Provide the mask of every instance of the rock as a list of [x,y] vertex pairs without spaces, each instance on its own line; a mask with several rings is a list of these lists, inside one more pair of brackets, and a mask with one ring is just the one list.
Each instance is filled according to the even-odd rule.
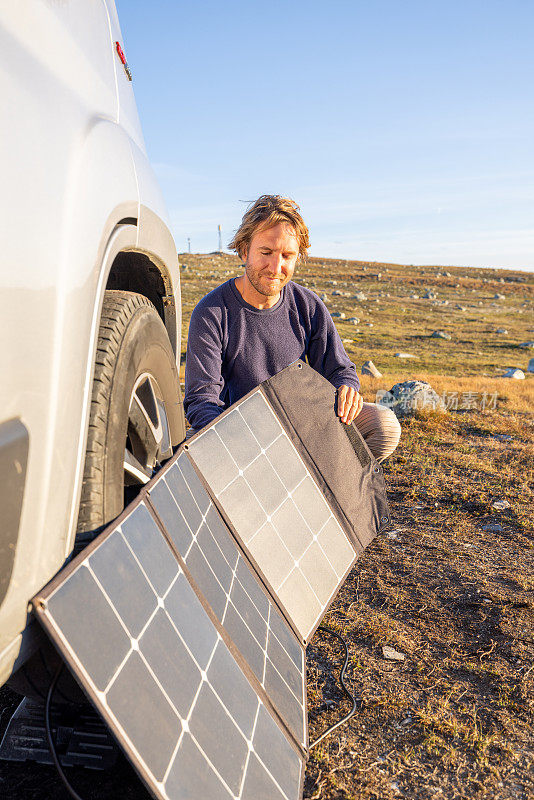
[[482,530],[485,531],[493,533],[499,533],[503,531],[503,528],[501,524],[497,523],[489,523],[482,526]]
[[383,390],[378,390],[376,396],[376,402],[381,405],[385,405],[393,410],[396,416],[400,418],[412,414],[418,409],[425,408],[435,410],[446,411],[443,400],[427,382],[418,380],[409,380],[394,385],[389,391]]
[[418,357],[412,354],[407,353],[403,352],[398,352],[394,354],[394,358],[395,357],[403,359],[413,359],[418,358]]
[[349,317],[347,321],[352,324],[354,325],[358,325],[360,321],[359,318],[355,317]]
[[410,297],[410,299],[419,299],[419,295],[417,294],[411,294]]
[[334,311],[336,312],[332,312],[331,315],[334,318],[346,319],[346,316],[344,312],[340,312]]
[[324,302],[328,302],[329,298],[328,298],[327,294],[323,293],[319,295],[320,299]]
[[451,340],[451,335],[442,330],[435,330],[430,336],[430,338],[437,338],[442,339]]
[[531,358],[529,361],[527,369],[527,372],[532,373],[534,373],[534,358]]
[[495,293],[494,295],[494,299],[501,300],[505,300],[506,298],[506,296],[499,293]]
[[405,659],[405,655],[402,653],[397,651],[393,648],[389,646],[382,646],[382,652],[384,657],[389,660],[403,662]]
[[456,309],[462,311],[466,311],[467,309],[467,308],[459,304],[457,304],[453,307]]
[[504,328],[497,328],[495,332],[499,334],[508,335],[508,330]]
[[423,299],[436,299],[437,295],[431,290],[427,290],[425,293],[425,294],[422,295]]
[[362,366],[361,370],[361,374],[371,375],[371,376],[379,378],[382,377],[382,374],[377,368],[371,360],[367,360]]
[[492,508],[496,510],[501,511],[505,510],[511,507],[511,504],[506,500],[497,500],[492,503]]
[[367,297],[363,292],[359,291],[357,293],[353,295],[353,299],[357,300],[358,302],[362,302],[367,300]]
[[534,348],[534,341],[526,341],[519,344],[519,347],[523,348],[528,349]]
[[496,433],[491,435],[491,436],[499,441],[504,442],[511,441],[513,437],[508,434],[504,434]]
[[339,290],[335,290],[332,292],[332,296],[339,296],[343,294],[343,292]]
[[345,339],[342,339],[343,344],[351,344],[353,343],[353,339],[347,338],[343,338]]
[[509,368],[501,377],[505,378],[520,379],[525,379],[525,375],[523,371],[519,369],[515,368]]
[[364,324],[369,327],[373,327],[374,325],[374,324],[370,322],[368,322],[364,323]]

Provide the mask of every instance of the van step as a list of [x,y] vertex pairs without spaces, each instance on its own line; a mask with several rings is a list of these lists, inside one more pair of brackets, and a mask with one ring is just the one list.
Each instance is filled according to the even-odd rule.
[[[117,760],[118,748],[101,718],[90,705],[73,706],[51,705],[51,725],[53,738],[61,765],[65,767],[78,766],[100,770],[105,770],[113,767]],[[44,703],[25,697],[15,711],[8,725],[0,745],[0,760],[19,762],[31,761],[43,764],[53,764],[52,757],[48,746],[44,718]]]

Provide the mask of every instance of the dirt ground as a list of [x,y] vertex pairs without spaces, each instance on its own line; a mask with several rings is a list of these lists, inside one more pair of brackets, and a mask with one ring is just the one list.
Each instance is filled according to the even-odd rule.
[[[350,721],[310,751],[304,796],[308,800],[386,800],[405,797],[444,800],[528,800],[534,797],[534,534],[532,526],[534,503],[534,420],[532,413],[534,374],[524,381],[504,380],[493,362],[517,364],[525,353],[518,348],[532,326],[532,281],[526,286],[507,285],[506,327],[517,331],[504,356],[499,343],[493,348],[487,331],[489,321],[474,305],[470,333],[462,333],[464,345],[485,362],[478,371],[475,358],[467,357],[465,370],[454,350],[439,353],[440,340],[425,341],[424,364],[402,370],[375,329],[375,349],[366,351],[363,340],[347,346],[360,370],[359,359],[383,353],[384,379],[362,378],[363,398],[373,401],[377,389],[411,377],[426,378],[440,394],[447,390],[496,393],[495,408],[461,408],[444,413],[421,411],[402,421],[403,433],[397,452],[384,464],[393,524],[370,545],[354,567],[324,621],[346,638],[350,656],[346,683],[356,699],[356,712]],[[318,631],[308,649],[308,685],[311,742],[350,708],[336,680],[343,656],[340,644]],[[52,767],[0,763],[0,797],[6,800],[61,800],[68,797]],[[77,769],[68,772],[81,798],[141,800],[150,797],[124,759],[111,772],[100,773]],[[236,262],[229,257],[189,257],[189,269],[183,275],[185,333],[191,308],[208,287],[203,273],[220,282]],[[317,291],[333,283],[350,288],[355,262],[339,262],[323,274],[313,263],[303,277],[312,277]],[[486,306],[504,271],[483,283],[479,271],[462,269],[462,292],[472,280],[471,300],[484,296]],[[0,736],[17,701],[7,688],[0,690]],[[393,279],[382,307],[385,314],[393,291],[413,291],[417,275],[407,272],[402,290]],[[419,278],[419,287],[445,284],[434,268]],[[393,661],[384,656],[383,646],[392,647],[404,660]],[[376,329],[383,312],[373,309]],[[401,336],[414,336],[402,326]],[[523,318],[512,312],[524,307]]]

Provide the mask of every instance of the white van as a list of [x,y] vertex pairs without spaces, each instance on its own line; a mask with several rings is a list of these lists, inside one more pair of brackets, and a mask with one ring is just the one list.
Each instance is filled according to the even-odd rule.
[[0,686],[12,675],[23,693],[32,693],[24,683],[24,664],[40,646],[36,626],[28,615],[28,600],[59,570],[71,554],[119,513],[139,485],[145,483],[185,437],[185,424],[177,370],[180,351],[181,305],[177,254],[160,191],[148,160],[139,123],[129,69],[113,0],[18,0],[0,3],[1,190],[0,202]]

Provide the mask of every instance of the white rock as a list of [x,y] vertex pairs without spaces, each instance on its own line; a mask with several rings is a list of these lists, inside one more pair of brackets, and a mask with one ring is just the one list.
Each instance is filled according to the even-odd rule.
[[393,648],[389,646],[382,646],[382,652],[384,657],[389,660],[401,662],[405,660],[405,655],[402,653],[397,651]]
[[341,319],[345,319],[346,317],[345,313],[343,312],[339,312],[335,311],[337,312],[332,312],[331,315],[333,317]]
[[377,369],[372,360],[367,360],[362,366],[361,373],[364,374],[379,378],[382,377],[382,373]]
[[360,321],[360,319],[356,317],[351,317],[346,320],[350,323],[354,325],[358,325]]
[[496,333],[506,335],[508,335],[508,330],[504,328],[498,328],[497,330],[496,328]]
[[414,359],[418,358],[417,356],[409,353],[402,352],[398,352],[394,354],[394,358],[395,357],[403,359]]
[[328,298],[327,294],[323,293],[319,295],[320,298],[323,302],[327,302],[329,298]]
[[359,291],[354,295],[353,294],[353,299],[357,300],[358,302],[362,302],[367,300],[367,297],[363,292]]
[[534,341],[526,341],[519,344],[519,347],[527,349],[534,348]]
[[520,379],[525,379],[525,375],[523,371],[519,369],[515,368],[511,368],[507,370],[508,371],[501,376],[505,378]]
[[495,293],[494,298],[495,299],[501,300],[505,300],[506,299],[505,295],[503,295],[499,293]]
[[447,340],[451,340],[451,335],[448,333],[442,330],[436,330],[429,336],[432,338],[438,338]]
[[492,503],[492,508],[499,511],[505,510],[511,507],[511,504],[506,500],[497,500]]
[[427,382],[418,380],[409,380],[394,385],[389,391],[383,390],[377,390],[375,403],[391,408],[398,418],[413,414],[418,409],[426,408],[441,411],[446,411],[443,400]]

